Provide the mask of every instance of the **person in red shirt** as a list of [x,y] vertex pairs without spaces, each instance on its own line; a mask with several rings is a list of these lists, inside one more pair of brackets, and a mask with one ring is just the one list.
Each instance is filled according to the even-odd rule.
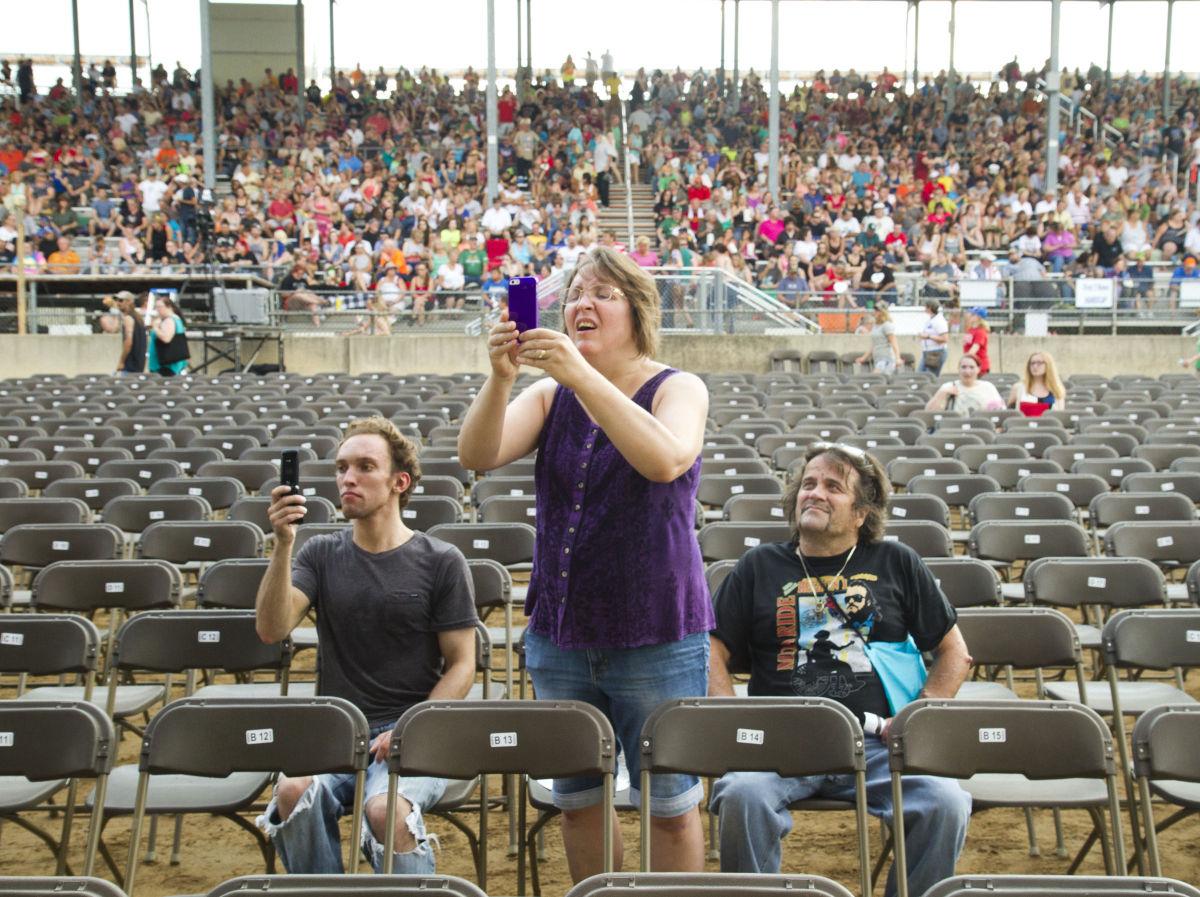
[[979,363],[979,376],[986,376],[990,370],[990,361],[988,355],[988,344],[990,328],[987,320],[988,314],[986,309],[982,307],[975,307],[968,310],[966,322],[968,328],[963,347],[963,354],[973,356]]

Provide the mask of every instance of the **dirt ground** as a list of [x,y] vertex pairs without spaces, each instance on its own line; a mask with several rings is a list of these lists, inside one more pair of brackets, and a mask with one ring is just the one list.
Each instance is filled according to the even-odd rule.
[[[135,889],[139,897],[204,893],[224,879],[264,872],[261,856],[251,836],[225,819],[198,816],[185,819],[180,864],[169,864],[173,825],[166,819],[159,826],[156,861],[140,865]],[[1053,819],[1049,812],[1035,813],[1041,856],[1029,857],[1024,816],[1019,810],[994,810],[974,816],[958,868],[960,873],[1056,874],[1064,872],[1069,860],[1055,855]],[[796,815],[794,828],[784,845],[784,871],[829,876],[858,893],[853,816],[848,813],[808,813]],[[1164,874],[1193,884],[1200,881],[1200,824],[1194,817],[1179,824],[1159,837]],[[0,875],[40,875],[53,873],[53,860],[42,843],[10,822],[0,829]],[[492,811],[489,828],[489,894],[517,895],[516,857],[508,855],[508,817],[503,811]],[[428,827],[439,836],[438,872],[475,880],[466,838],[442,819],[431,818]],[[560,897],[570,888],[558,822],[554,820],[545,827],[545,859],[540,865],[542,894]],[[128,853],[129,821],[118,818],[106,827],[105,840],[122,870]],[[1072,857],[1090,829],[1090,821],[1084,812],[1064,813],[1065,844]],[[638,869],[638,832],[636,815],[626,813],[621,819],[626,870]],[[77,872],[81,868],[87,818],[77,818],[70,863]],[[1102,857],[1098,847],[1088,857],[1081,872],[1103,875]],[[120,754],[121,763],[136,763],[136,740],[126,734]],[[298,655],[294,677],[301,680],[312,667],[314,651]],[[873,823],[870,832],[873,858],[882,844],[879,826]],[[1193,676],[1188,682],[1189,693],[1200,699],[1200,680]],[[43,817],[38,820],[56,834],[61,822]],[[112,880],[112,874],[98,861],[97,875]],[[1131,851],[1128,814],[1123,818],[1127,847]],[[492,776],[490,792],[497,795],[500,783]],[[708,860],[707,869],[717,871],[716,859]],[[343,839],[348,831],[348,820],[343,820]],[[882,882],[874,893],[882,894]]]

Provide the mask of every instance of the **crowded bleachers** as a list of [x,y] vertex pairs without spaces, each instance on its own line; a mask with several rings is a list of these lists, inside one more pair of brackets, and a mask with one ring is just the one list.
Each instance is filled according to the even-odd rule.
[[[1062,73],[1065,112],[1057,192],[1050,196],[1044,166],[1044,69],[1022,73],[1015,62],[987,82],[927,77],[909,94],[892,73],[818,72],[783,95],[779,197],[767,193],[766,92],[758,75],[745,76],[736,108],[710,72],[637,72],[628,91],[626,129],[610,84],[547,72],[499,95],[501,190],[496,204],[487,203],[483,134],[484,96],[477,71],[451,79],[435,70],[338,73],[331,93],[309,85],[306,121],[296,116],[294,73],[266,73],[261,82],[217,85],[217,159],[205,160],[199,146],[199,86],[188,71],[156,69],[152,87],[117,96],[102,80],[90,86],[81,113],[65,114],[73,100],[60,86],[40,94],[32,70],[2,102],[6,119],[0,156],[0,194],[19,181],[28,188],[29,270],[50,274],[249,268],[277,286],[284,308],[304,312],[371,309],[376,315],[342,318],[362,332],[386,333],[396,321],[425,323],[425,310],[474,308],[498,301],[487,273],[545,275],[572,264],[592,244],[620,245],[644,266],[718,267],[794,306],[852,309],[881,297],[891,302],[935,298],[954,308],[965,280],[1004,285],[1002,300],[1069,301],[1076,276],[1116,279],[1122,309],[1173,310],[1187,281],[1200,278],[1195,172],[1200,94],[1193,80],[1173,78],[1171,111],[1163,113],[1161,77],[1124,75],[1107,82],[1101,68]],[[641,207],[654,195],[653,220],[639,221],[636,247],[600,220],[625,180],[625,160]],[[0,267],[15,262],[12,220],[0,226]],[[215,167],[219,187],[209,204],[202,187],[204,166]],[[972,303],[982,298],[978,282],[969,288]]]
[[[365,723],[354,706],[312,700],[314,631],[301,627],[284,643],[261,645],[250,608],[273,546],[262,498],[278,483],[275,460],[285,447],[304,454],[300,483],[312,510],[296,540],[344,526],[330,462],[350,420],[376,413],[392,418],[419,446],[424,474],[403,514],[406,523],[459,546],[470,562],[479,610],[495,615],[477,634],[477,689],[452,726],[435,711],[417,738],[393,741],[393,771],[440,771],[466,781],[431,811],[470,835],[468,850],[444,848],[438,865],[488,886],[526,865],[486,864],[488,802],[470,801],[474,775],[517,770],[560,776],[570,764],[612,772],[612,735],[599,715],[553,723],[546,704],[525,703],[520,609],[533,552],[533,457],[482,476],[456,463],[460,420],[483,380],[478,374],[232,374],[174,379],[37,376],[0,383],[1,584],[0,673],[21,677],[0,702],[0,730],[24,746],[45,730],[114,745],[59,769],[52,752],[0,754],[0,773],[42,775],[49,783],[0,787],[0,813],[24,813],[54,833],[46,802],[71,777],[110,817],[214,812],[249,822],[275,769],[361,769]],[[1197,591],[1200,575],[1195,449],[1200,443],[1200,385],[1187,375],[1070,378],[1064,405],[1032,419],[1013,409],[923,411],[940,382],[924,373],[875,374],[803,369],[705,375],[711,398],[695,526],[712,589],[750,547],[789,538],[779,499],[807,444],[828,440],[879,454],[895,487],[885,539],[903,541],[922,555],[960,617],[977,670],[957,702],[925,701],[896,718],[914,733],[892,769],[936,771],[966,779],[978,814],[1054,805],[1087,810],[1104,857],[1089,855],[1086,828],[1069,828],[1066,846],[1086,871],[1117,873],[1127,853],[1158,873],[1185,879],[1197,873],[1186,852],[1145,839],[1146,827],[1163,823],[1150,798],[1195,808],[1195,794],[1177,780],[1197,775],[1170,741],[1196,737]],[[749,704],[689,702],[671,731],[766,730],[766,745],[794,744],[786,706],[776,719]],[[647,742],[647,766],[713,772],[766,761],[729,735],[730,755],[715,755],[702,735]],[[66,852],[77,868],[129,883],[150,874],[138,851],[112,850],[98,826]],[[136,793],[138,743],[145,736],[140,774],[236,775],[211,787]],[[530,751],[500,759],[468,746],[467,731],[504,732]],[[850,737],[845,769],[854,770],[854,715],[824,699],[808,699],[811,713],[837,714]],[[888,849],[872,841],[868,855],[838,874],[848,888]],[[1007,732],[1004,754],[978,752],[980,726]],[[835,769],[831,753],[785,750],[788,764],[820,755],[822,771]],[[263,840],[244,839],[237,856],[272,858]],[[243,732],[270,732],[278,749],[253,750]],[[1022,874],[1030,869],[984,867],[968,836],[967,858],[979,870]],[[203,891],[234,873],[214,866],[202,873]],[[543,737],[552,723],[571,733],[575,747]],[[784,868],[807,869],[810,854],[788,851]],[[50,874],[55,862],[47,852],[29,863]],[[1013,784],[1013,773],[1063,781]],[[826,723],[801,730],[835,737]],[[416,709],[397,726],[418,726]],[[1004,392],[1011,378],[990,376]]]

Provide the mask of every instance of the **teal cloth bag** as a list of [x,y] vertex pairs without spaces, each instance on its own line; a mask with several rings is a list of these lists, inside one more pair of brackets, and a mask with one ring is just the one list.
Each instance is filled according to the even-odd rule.
[[918,698],[919,694],[927,679],[927,673],[923,657],[910,635],[904,642],[864,641],[864,650],[881,682],[893,715]]

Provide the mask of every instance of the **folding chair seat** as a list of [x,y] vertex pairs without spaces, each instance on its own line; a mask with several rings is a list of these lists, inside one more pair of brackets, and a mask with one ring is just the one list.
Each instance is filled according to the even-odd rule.
[[486,478],[499,477],[524,477],[533,478],[535,471],[536,457],[525,457],[484,473]]
[[410,497],[406,505],[401,511],[401,515],[407,525],[418,530],[425,531],[436,525],[463,522],[463,507],[462,502],[447,496],[433,495],[415,495]]
[[231,425],[220,425],[206,432],[207,437],[244,437],[252,439],[261,445],[267,445],[272,437],[274,431],[264,423],[256,418],[251,418],[247,423]]
[[420,463],[423,477],[425,474],[453,477],[465,486],[469,486],[475,478],[474,473],[464,468],[457,458],[426,458],[422,457]]
[[936,449],[929,446],[905,445],[899,446],[878,446],[868,449],[868,453],[877,459],[885,468],[894,460],[942,459],[942,455]]
[[[360,711],[347,701],[333,697],[281,697],[260,699],[180,699],[169,704],[153,717],[145,734],[131,810],[133,820],[124,882],[127,891],[133,894],[144,816],[202,812],[220,814],[253,833],[268,862],[268,871],[274,871],[265,836],[237,814],[251,808],[271,778],[278,770],[290,775],[342,772],[354,774],[356,784],[352,812],[352,832],[361,828],[365,771],[369,761],[368,724]],[[114,781],[105,815],[125,811],[130,804],[118,804]],[[348,866],[351,875],[357,872],[361,854],[353,837]],[[174,776],[204,777],[203,787],[194,779],[178,779]]]
[[1165,569],[1187,566],[1200,559],[1200,520],[1183,521],[1132,521],[1115,523],[1106,530],[1103,541],[1106,555],[1116,557],[1142,557]]
[[228,558],[262,557],[265,539],[262,530],[254,524],[239,520],[188,522],[163,520],[152,524],[143,531],[138,550],[140,557],[164,560],[181,567],[203,564]]
[[707,561],[739,558],[748,550],[765,542],[786,542],[791,538],[792,528],[786,521],[768,522],[734,522],[722,521],[706,524],[700,531],[698,535],[702,558]]
[[243,897],[250,892],[260,891],[281,897],[365,897],[369,895],[392,897],[428,897],[430,890],[446,897],[487,897],[482,890],[470,882],[453,876],[427,875],[362,876],[357,878],[331,875],[303,875],[289,874],[274,876],[257,875],[235,878],[221,883],[207,893],[206,897]]
[[196,596],[197,608],[211,608],[254,610],[257,590],[270,562],[264,558],[232,558],[214,562],[206,567],[200,576]]
[[47,457],[57,460],[74,460],[70,458],[62,459],[58,458],[58,454],[68,449],[88,448],[90,443],[79,437],[64,437],[48,436],[44,437],[34,437],[24,440],[20,446],[37,450]]
[[[476,506],[475,521],[479,523],[525,523],[532,524],[536,516],[536,498],[531,495],[492,495]],[[456,519],[438,519],[438,523],[461,522],[461,506],[456,505],[460,512]]]
[[922,408],[921,410],[912,411],[904,416],[914,420],[925,426],[927,432],[932,432],[943,420],[950,419],[962,419],[966,416],[956,411],[927,411]]
[[[954,777],[971,793],[974,813],[999,807],[1083,809],[1089,813],[1094,827],[1067,872],[1073,872],[1097,839],[1103,847],[1107,873],[1124,872],[1125,861],[1110,732],[1097,714],[1083,705],[1066,702],[971,700],[949,700],[919,700],[905,707],[892,721],[890,761],[896,817],[902,817],[903,797],[900,783],[902,775],[928,775]],[[904,826],[896,826],[894,833],[898,889],[901,897],[908,897]],[[1111,839],[1105,818],[1106,809],[1111,825]]]
[[1025,428],[1008,430],[997,435],[995,442],[1001,445],[1018,445],[1026,449],[1032,458],[1042,458],[1048,448],[1065,444],[1067,439],[1065,431],[1055,431],[1049,428],[1042,428],[1036,429]]
[[1200,458],[1192,458],[1187,457],[1178,459],[1171,464],[1170,472],[1177,472],[1195,473],[1200,472]]
[[165,459],[175,461],[185,475],[189,475],[207,463],[220,461],[225,458],[216,448],[201,447],[171,448],[162,448],[153,450],[150,454],[151,459]]
[[125,534],[134,535],[140,534],[152,524],[160,521],[195,522],[212,520],[212,508],[202,497],[186,495],[135,495],[118,495],[105,504],[102,511],[104,521],[117,527]]
[[783,433],[787,428],[787,423],[780,419],[763,418],[758,420],[740,421],[734,421],[721,428],[721,433],[737,437],[745,444],[754,446],[756,438],[766,433]]
[[[950,511],[946,502],[936,495],[908,493],[894,493],[889,497],[888,517],[900,521],[912,520],[931,521],[949,530],[950,524]],[[778,516],[782,517],[782,507]]]
[[768,522],[785,520],[784,511],[779,498],[775,496],[761,495],[732,495],[722,508],[722,519],[732,522]]
[[5,444],[11,447],[19,447],[27,440],[37,437],[48,437],[48,432],[45,428],[38,426],[6,426],[0,428],[0,444]]
[[783,490],[779,480],[772,475],[731,475],[715,474],[700,476],[697,497],[700,502],[707,507],[722,508],[729,499],[736,495],[759,495],[782,496]]
[[91,518],[90,508],[81,500],[74,498],[22,498],[0,499],[0,535],[13,527],[22,524],[86,524]]
[[327,435],[296,435],[289,433],[282,433],[274,437],[267,446],[283,449],[284,448],[302,448],[311,450],[316,453],[318,458],[328,458],[333,456],[337,449],[341,438]]
[[894,487],[905,488],[912,479],[919,476],[950,475],[967,475],[968,471],[965,463],[949,458],[914,458],[895,459],[889,462],[886,468],[888,477]]
[[10,461],[1,468],[6,478],[20,479],[29,490],[42,490],[57,480],[72,477],[83,477],[84,471],[80,464],[69,461]]
[[[0,498],[6,499],[17,498],[24,498],[28,496],[28,488],[24,482],[18,479],[12,478],[0,478]],[[48,489],[43,491],[43,495],[48,495],[49,486]],[[2,470],[2,464],[0,464],[0,470]]]
[[[328,459],[318,459],[314,457],[310,458],[305,456],[306,450],[298,449],[300,465],[299,469],[301,478],[310,477],[327,478],[336,477],[336,462]],[[272,451],[266,448],[252,451]],[[279,456],[276,452],[273,460],[279,460]],[[422,481],[426,478],[423,473]]]
[[1198,897],[1200,891],[1182,882],[1160,878],[1134,876],[1113,878],[1093,876],[1040,876],[971,874],[945,879],[926,892],[925,897],[976,897],[980,893],[1003,897],[1068,897],[1075,895],[1094,897],[1143,897],[1148,893],[1157,893],[1173,897]]
[[1195,519],[1195,506],[1187,496],[1174,492],[1110,492],[1095,496],[1089,507],[1089,517],[1093,528],[1101,538],[1106,528],[1120,522],[1133,521],[1190,521]]
[[1043,493],[1054,492],[1067,498],[1075,509],[1087,509],[1095,496],[1110,492],[1108,485],[1099,475],[1081,474],[1033,474],[1018,481],[1017,493]]
[[968,445],[980,445],[991,444],[985,438],[975,433],[969,433],[950,430],[946,430],[920,436],[916,445],[923,445],[935,448],[946,458],[952,458],[958,448]]
[[[300,484],[301,494],[308,498],[318,497],[323,498],[340,511],[341,495],[337,484],[336,477],[309,477],[301,479]],[[264,482],[259,489],[259,496],[269,497],[271,493],[280,483],[278,475]]]
[[[1200,766],[1196,746],[1200,741],[1200,705],[1184,704],[1157,707],[1147,711],[1136,722],[1132,735],[1134,773],[1137,778],[1145,835],[1149,872],[1156,877],[1163,873],[1157,842],[1158,834],[1180,821],[1200,811]],[[1179,809],[1160,824],[1155,821],[1152,803],[1154,796]]]
[[[58,561],[40,571],[33,581],[32,606],[39,610],[48,609],[90,614],[102,610],[110,611],[109,637],[117,631],[125,615],[147,610],[176,609],[181,599],[182,581],[179,572],[169,564],[155,561],[105,560],[71,561]],[[82,685],[43,686],[25,691],[20,699],[87,701],[106,709],[107,715],[120,723],[144,713],[164,698],[166,691],[162,684],[126,684],[114,673],[110,673],[105,691],[94,690],[86,679]]]
[[702,447],[731,446],[743,446],[747,444],[745,441],[731,434],[710,432],[706,431],[703,438]]
[[1125,433],[1112,432],[1106,429],[1094,429],[1087,432],[1083,432],[1072,436],[1069,444],[1076,446],[1103,446],[1111,448],[1116,451],[1119,457],[1131,457],[1134,450],[1141,442],[1133,436]]
[[1200,473],[1170,471],[1157,473],[1131,473],[1121,481],[1121,491],[1144,492],[1177,492],[1186,496],[1194,503],[1200,502]]
[[[272,500],[269,496],[247,496],[237,500],[228,510],[227,519],[248,522],[258,527],[265,537],[273,537],[273,527],[267,514]],[[337,509],[327,500],[316,495],[307,497],[306,504],[307,512],[304,519],[312,523],[330,523],[336,519]]]
[[771,467],[758,457],[751,459],[713,459],[701,461],[701,475],[745,476],[750,475],[772,475]]
[[[488,808],[488,774],[517,774],[518,832],[526,829],[526,779],[590,775],[603,777],[602,811],[606,818],[612,813],[617,744],[610,723],[595,707],[575,701],[509,701],[479,701],[423,702],[406,711],[394,728],[388,761],[389,779],[384,872],[390,874],[395,840],[395,803],[399,776],[434,775],[461,781],[480,780],[479,835],[471,839],[481,888],[487,889]],[[603,825],[602,849],[605,871],[612,871],[612,828]],[[525,850],[518,851],[517,881],[525,881]],[[433,811],[443,816],[451,808],[444,799]]]
[[108,440],[103,447],[123,448],[130,452],[134,459],[139,461],[148,459],[155,450],[176,448],[173,441],[169,436],[149,436],[138,433],[138,435],[113,438]]
[[883,448],[900,448],[907,449],[912,447],[906,445],[900,438],[882,435],[871,434],[867,435],[855,435],[843,437],[837,441],[841,444],[850,446],[871,453]]
[[1081,418],[1077,425],[1081,434],[1118,434],[1131,437],[1139,444],[1144,443],[1148,437],[1148,433],[1145,428],[1129,422],[1118,415],[1107,415],[1099,418],[1095,418],[1090,420]]
[[1001,584],[995,569],[979,559],[967,557],[955,557],[941,558],[931,557],[923,560],[936,582],[953,607],[960,608],[998,606],[1001,602]]
[[[1079,524],[1072,521],[1052,520],[990,520],[973,525],[968,540],[968,550],[971,556],[984,560],[1008,572],[1016,561],[1028,562],[1043,557],[1085,557],[1089,555],[1090,541],[1087,534]],[[1019,585],[1003,584],[1002,595],[1008,600],[1022,600],[1025,590]]]
[[271,480],[278,478],[278,470],[273,462],[267,461],[227,461],[211,462],[202,466],[196,473],[201,477],[229,477],[239,481],[248,493],[259,493],[264,485]]
[[1073,462],[1070,467],[1071,472],[1077,474],[1085,474],[1099,476],[1110,489],[1116,489],[1127,476],[1136,473],[1153,473],[1152,464],[1143,459],[1128,457],[1120,457],[1112,459],[1086,459]]
[[[461,504],[464,498],[464,491],[463,484],[455,478],[442,476],[423,474],[420,480],[414,485],[412,493],[414,497],[424,495],[443,495],[454,499]],[[479,485],[478,481],[472,491],[472,496]],[[528,478],[531,483],[532,478]],[[532,495],[532,485],[530,491]]]
[[201,498],[207,502],[212,510],[223,510],[229,508],[239,499],[245,495],[245,489],[239,481],[230,477],[175,477],[158,480],[149,489],[149,496],[163,496],[180,495]]
[[0,544],[0,564],[19,565],[33,572],[61,560],[107,560],[119,557],[122,543],[121,533],[116,527],[105,523],[82,524],[20,524],[7,529]]
[[535,532],[533,527],[524,523],[458,523],[437,525],[426,532],[428,536],[441,539],[457,547],[468,560],[484,558],[494,560],[506,567],[532,563],[533,557]]
[[[769,456],[769,453],[761,453],[755,448],[742,444],[734,446],[720,445],[702,447],[701,458],[705,460],[738,460],[747,459],[752,460],[764,456]],[[762,439],[769,438],[776,438],[779,434],[774,434],[770,437],[762,437]]]
[[1168,443],[1146,444],[1137,446],[1133,452],[1133,457],[1145,459],[1151,463],[1158,472],[1168,470],[1173,462],[1181,458],[1187,457],[1200,458],[1200,446],[1191,444]]
[[888,520],[883,539],[887,541],[897,541],[910,547],[923,558],[953,557],[953,543],[950,531],[935,522],[922,520],[897,520],[893,518]]
[[0,471],[9,464],[15,462],[19,462],[46,461],[44,453],[39,450],[28,448],[8,448],[0,447]]
[[1069,498],[1059,492],[1020,492],[1016,493],[996,491],[975,496],[968,506],[968,518],[972,525],[991,520],[1064,520],[1069,521],[1074,519],[1074,507]]
[[[773,772],[783,777],[850,775],[855,778],[855,802],[841,805],[855,813],[860,888],[865,895],[872,891],[866,792],[866,758],[862,730],[856,718],[841,704],[826,698],[724,697],[666,701],[653,710],[645,722],[640,740],[641,758],[641,865],[645,871],[651,864],[649,822],[650,775],[670,771],[717,778],[730,771]],[[819,808],[830,801],[798,801],[790,809]]]
[[[240,435],[206,435],[194,439],[190,447],[194,449],[211,449],[219,452],[220,460],[231,461],[241,460],[242,456],[251,450],[262,447],[262,443],[252,436]],[[278,457],[278,451],[274,451],[273,455]]]
[[[58,858],[58,874],[66,874],[78,779],[95,779],[97,804],[102,807],[118,744],[112,722],[97,707],[85,702],[39,701],[4,701],[0,703],[0,728],[5,734],[5,748],[0,753],[0,818],[15,824],[37,836]],[[31,821],[26,814],[39,812],[65,786],[68,794],[58,839]],[[90,817],[84,857],[83,875],[92,876],[100,830],[98,813]],[[7,895],[34,893],[34,889],[21,884],[6,884],[0,878],[0,891]],[[70,893],[86,893],[75,883]],[[90,893],[110,893],[101,889]]]
[[914,494],[923,494],[932,495],[942,499],[948,506],[962,508],[968,506],[975,497],[982,494],[999,492],[1000,486],[993,478],[980,474],[944,474],[926,475],[922,474],[909,480],[907,484],[907,492]]
[[884,418],[869,421],[860,427],[860,432],[864,435],[881,435],[899,439],[906,445],[916,445],[919,438],[925,434],[925,428],[918,422],[896,418]]
[[164,479],[181,477],[184,472],[177,461],[159,458],[142,460],[119,460],[103,462],[96,472],[97,476],[131,479],[147,490],[156,483]]
[[138,434],[146,437],[157,436],[165,436],[170,438],[175,448],[188,448],[193,440],[201,436],[201,432],[198,428],[188,425],[160,425],[145,428]]
[[1104,460],[1115,459],[1119,457],[1115,449],[1105,445],[1078,445],[1071,442],[1064,445],[1052,446],[1045,450],[1043,457],[1058,464],[1065,470],[1071,470],[1073,465],[1078,461],[1091,460]]
[[719,400],[714,397],[710,397],[709,417],[718,427],[723,428],[727,425],[736,421],[749,421],[768,418],[766,412],[756,404],[743,404],[727,405],[721,404]]
[[[969,607],[959,609],[958,624],[976,668],[1003,667],[1006,683],[976,679],[963,683],[955,697],[964,700],[1020,700],[1014,689],[1013,669],[1032,670],[1036,675],[1036,698],[1046,698],[1043,670],[1067,668],[1075,672],[1076,700],[1085,697],[1082,687],[1085,680],[1080,643],[1074,623],[1061,611],[1045,607]],[[1062,690],[1066,691],[1070,683],[1061,682]]]
[[1000,485],[1001,489],[1009,490],[1014,489],[1021,478],[1038,473],[1063,473],[1061,466],[1052,461],[1033,457],[1023,459],[1014,459],[1002,458],[984,462],[979,469],[980,473],[991,477]]
[[105,463],[111,461],[124,461],[133,460],[130,451],[120,448],[98,447],[67,447],[53,455],[53,461],[73,462],[79,465],[87,476],[97,476],[100,468]]

